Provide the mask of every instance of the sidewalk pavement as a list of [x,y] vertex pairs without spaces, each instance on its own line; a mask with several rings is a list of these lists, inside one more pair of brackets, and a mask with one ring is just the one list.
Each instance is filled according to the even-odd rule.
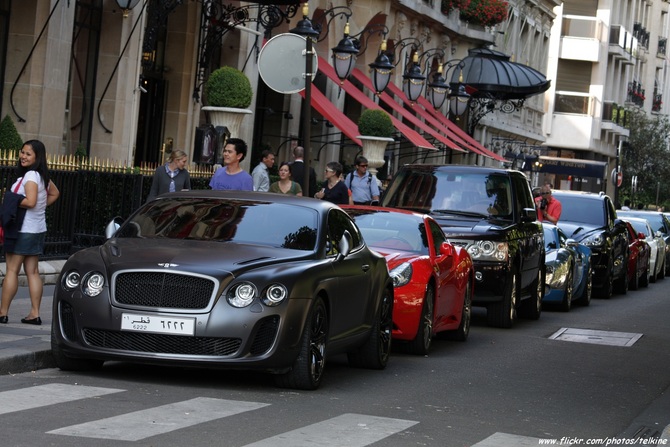
[[[19,277],[19,290],[10,307],[8,324],[0,324],[0,375],[21,373],[39,369],[56,367],[50,351],[50,328],[51,324],[53,289],[52,285],[56,283],[59,273],[66,260],[54,260],[39,262],[40,274],[45,284],[43,296],[40,308],[41,326],[23,325],[20,320],[30,312],[30,302],[27,285],[27,280],[22,271]],[[0,262],[0,282],[4,280],[6,265]]]

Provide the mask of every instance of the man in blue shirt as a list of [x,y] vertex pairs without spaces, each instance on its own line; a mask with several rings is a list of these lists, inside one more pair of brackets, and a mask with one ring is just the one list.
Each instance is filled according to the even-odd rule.
[[363,156],[358,156],[355,161],[355,170],[349,173],[345,180],[345,184],[351,191],[354,204],[361,205],[368,205],[378,203],[380,194],[378,183],[376,177],[367,171],[368,167],[368,160]]
[[225,166],[216,170],[210,181],[209,186],[214,190],[242,190],[253,191],[253,181],[251,175],[241,168],[240,163],[246,155],[247,151],[247,145],[242,139],[236,138],[229,138],[226,143],[223,150],[223,161]]

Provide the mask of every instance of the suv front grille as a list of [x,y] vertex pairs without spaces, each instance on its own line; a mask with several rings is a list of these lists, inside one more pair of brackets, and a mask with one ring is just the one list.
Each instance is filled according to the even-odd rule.
[[211,279],[195,276],[158,272],[131,272],[118,274],[115,279],[115,301],[120,304],[149,307],[162,308],[191,309],[203,309],[207,307],[213,295],[215,283]]

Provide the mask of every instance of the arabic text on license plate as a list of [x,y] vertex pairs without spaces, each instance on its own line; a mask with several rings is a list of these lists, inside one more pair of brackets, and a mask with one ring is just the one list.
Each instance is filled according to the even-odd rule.
[[185,318],[162,316],[157,316],[141,315],[124,313],[122,316],[121,330],[155,333],[182,335],[194,335],[195,318]]

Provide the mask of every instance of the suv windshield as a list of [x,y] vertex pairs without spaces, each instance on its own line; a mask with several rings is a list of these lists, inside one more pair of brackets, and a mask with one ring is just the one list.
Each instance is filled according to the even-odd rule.
[[561,202],[562,210],[560,220],[563,221],[582,223],[593,226],[602,226],[607,220],[602,201],[596,200],[590,197],[586,196],[559,195],[554,192],[554,196]]
[[392,190],[387,193],[392,198],[385,206],[418,210],[428,213],[452,213],[502,217],[511,217],[513,208],[510,180],[508,175],[492,173],[464,173],[444,172],[439,170],[431,171],[421,171],[401,170],[394,181]]

